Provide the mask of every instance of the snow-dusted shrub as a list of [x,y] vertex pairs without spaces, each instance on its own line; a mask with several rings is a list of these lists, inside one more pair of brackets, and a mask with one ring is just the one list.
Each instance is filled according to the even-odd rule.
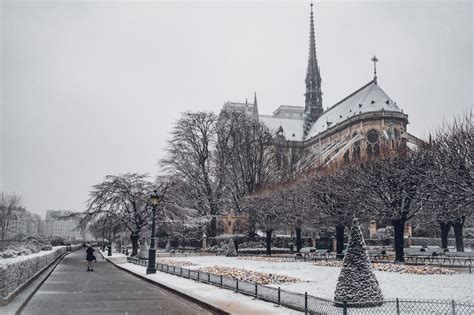
[[394,230],[393,226],[388,226],[384,228],[377,229],[375,234],[374,237],[376,239],[383,240],[390,239],[394,237]]
[[168,240],[166,245],[165,250],[166,252],[170,252],[171,250],[171,245],[170,240]]
[[43,246],[42,245],[41,251],[47,251],[52,250],[52,246],[51,244],[47,244]]
[[264,240],[259,240],[257,241],[247,241],[239,244],[239,251],[240,249],[249,248],[265,248],[266,245]]
[[365,243],[358,221],[354,219],[352,225],[347,249],[343,261],[343,266],[340,274],[338,280],[335,293],[335,301],[337,305],[342,305],[343,302],[358,304],[360,303],[368,306],[377,305],[383,302],[383,296],[377,280],[372,270],[372,267],[367,253],[367,249]]
[[228,245],[226,252],[226,256],[229,257],[236,257],[237,255],[237,251],[235,247],[235,244],[233,239],[230,239]]
[[1,251],[2,257],[3,258],[12,258],[17,256],[17,252],[11,249],[8,249],[6,250],[2,252]]

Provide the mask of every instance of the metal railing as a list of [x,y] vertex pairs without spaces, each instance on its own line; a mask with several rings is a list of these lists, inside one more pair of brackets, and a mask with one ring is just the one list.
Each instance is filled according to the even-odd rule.
[[[157,270],[230,290],[293,309],[311,314],[382,314],[387,315],[394,314],[429,314],[470,315],[474,314],[474,305],[466,303],[459,303],[452,300],[427,300],[387,299],[380,303],[368,305],[367,303],[360,303],[362,304],[341,302],[336,303],[332,300],[308,295],[306,291],[304,294],[292,292],[247,281],[226,277],[220,276],[206,272],[158,263],[156,263]],[[132,257],[127,257],[127,262],[147,267],[149,261]]]

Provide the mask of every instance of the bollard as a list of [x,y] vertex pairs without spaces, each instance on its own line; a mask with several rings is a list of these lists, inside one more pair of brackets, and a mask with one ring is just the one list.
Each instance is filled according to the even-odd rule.
[[188,278],[190,278],[190,269],[188,269]]
[[198,269],[198,272],[197,279],[200,280],[200,272]]
[[240,292],[239,291],[239,282],[237,278],[236,280],[236,293]]
[[473,273],[471,271],[471,265],[469,265],[469,274]]
[[181,266],[180,273],[181,278],[182,276],[182,272],[183,268]]
[[278,306],[281,305],[281,290],[279,286],[278,289]]
[[210,273],[208,273],[208,283],[210,283]]
[[255,284],[255,299],[259,298],[258,297],[258,286],[256,282]]
[[400,313],[399,303],[399,299],[397,297],[396,299],[396,305],[397,315],[401,314]]
[[220,279],[220,286],[222,289],[223,285],[223,278],[221,274]]

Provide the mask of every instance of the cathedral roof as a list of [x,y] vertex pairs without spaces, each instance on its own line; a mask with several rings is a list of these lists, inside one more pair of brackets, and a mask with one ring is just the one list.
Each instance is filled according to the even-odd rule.
[[396,104],[380,87],[376,82],[376,80],[373,80],[331,107],[322,113],[322,114],[312,126],[306,138],[309,139],[317,135],[355,115],[364,113],[380,111],[389,111],[402,112]]
[[304,120],[301,118],[289,118],[266,115],[259,115],[259,120],[275,133],[281,126],[283,129],[284,135],[286,140],[297,141],[303,141],[303,130]]

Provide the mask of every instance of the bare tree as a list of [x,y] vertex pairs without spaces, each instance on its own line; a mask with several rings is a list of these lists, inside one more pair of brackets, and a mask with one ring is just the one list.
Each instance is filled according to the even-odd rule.
[[423,150],[419,150],[410,154],[401,154],[397,156],[384,156],[375,160],[368,160],[361,164],[358,177],[359,181],[358,186],[363,187],[366,194],[364,204],[371,212],[377,218],[389,220],[394,228],[394,236],[396,257],[395,261],[404,262],[404,232],[405,224],[423,210],[423,206],[429,196],[429,189],[426,190],[428,163]]
[[213,154],[213,150],[216,142],[216,127],[217,117],[214,113],[198,112],[194,113],[188,112],[183,114],[174,126],[167,148],[168,156],[159,162],[168,171],[170,176],[175,177],[189,185],[190,190],[188,194],[192,196],[195,204],[194,208],[198,210],[201,215],[206,215],[211,218],[208,233],[211,237],[216,235],[217,225],[216,217],[219,212],[219,202],[221,198],[223,189],[221,181],[222,177],[219,173],[220,169],[217,165],[216,158]]
[[360,218],[363,212],[359,198],[360,192],[356,185],[355,186],[353,180],[357,172],[354,166],[349,165],[331,169],[321,170],[315,175],[311,176],[303,183],[302,188],[305,193],[305,199],[310,205],[308,210],[312,219],[321,222],[327,225],[334,225],[336,232],[336,249],[337,257],[342,257],[344,242],[344,233],[345,227],[350,226],[353,218],[356,217]]
[[106,176],[103,182],[93,186],[87,208],[81,221],[81,225],[85,226],[89,223],[103,218],[104,216],[113,218],[115,222],[120,222],[130,233],[130,238],[132,242],[132,256],[137,255],[138,245],[141,230],[147,225],[149,220],[151,211],[149,194],[153,191],[154,186],[148,179],[148,175],[144,174],[129,173],[116,176],[110,175]]
[[471,112],[463,117],[454,121],[451,125],[447,125],[437,131],[434,142],[427,151],[427,155],[431,158],[432,166],[429,173],[432,192],[432,205],[436,218],[439,222],[442,234],[442,246],[447,248],[447,237],[451,224],[453,227],[456,240],[456,245],[457,251],[464,251],[463,236],[463,228],[466,221],[473,213],[473,204],[474,200],[473,187],[474,173],[473,169],[474,135],[473,113]]
[[272,236],[273,232],[279,228],[284,226],[286,222],[282,219],[283,215],[279,197],[280,197],[279,192],[273,189],[268,189],[261,191],[257,194],[247,196],[243,199],[242,206],[244,212],[248,213],[250,220],[255,223],[255,227],[260,229],[266,233],[266,255],[271,255],[271,250]]
[[21,197],[15,194],[8,194],[1,191],[0,198],[0,226],[1,246],[1,250],[3,250],[5,241],[7,235],[11,230],[12,224],[14,220],[18,220],[21,215],[27,211],[22,207],[21,202]]
[[274,166],[274,144],[272,135],[269,129],[255,118],[243,113],[223,110],[219,116],[218,131],[217,154],[219,157],[221,171],[220,174],[226,178],[225,185],[226,191],[230,196],[236,210],[240,211],[240,199],[246,195],[254,193],[273,180]]

